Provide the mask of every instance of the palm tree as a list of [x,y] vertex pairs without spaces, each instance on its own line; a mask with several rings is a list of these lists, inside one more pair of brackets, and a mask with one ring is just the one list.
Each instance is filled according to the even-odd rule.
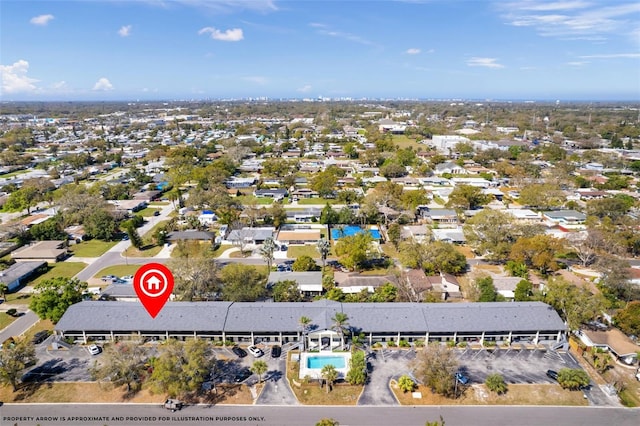
[[340,336],[342,344],[344,345],[344,331],[348,326],[348,319],[349,321],[348,315],[342,312],[336,312],[332,320],[334,323],[332,328],[337,331]]
[[267,264],[269,273],[271,269],[274,257],[274,253],[276,248],[273,238],[267,238],[264,242],[262,246],[259,250],[260,254]]
[[327,365],[326,365],[322,368],[321,373],[322,377],[327,381],[327,393],[329,392],[330,388],[338,378],[338,372],[334,366],[330,364],[329,364]]
[[317,243],[317,247],[316,247],[321,256],[322,262],[322,268],[324,271],[326,260],[331,248],[330,242],[326,239],[325,238],[321,238]]
[[266,362],[263,360],[259,360],[255,361],[250,369],[251,371],[259,376],[259,382],[262,382],[262,375],[268,370],[268,366]]
[[311,322],[311,319],[305,316],[301,316],[299,320],[299,324],[301,328],[301,329],[303,348],[302,347],[303,352],[306,351],[306,332]]
[[8,287],[6,283],[2,282],[0,282],[0,293],[2,296],[2,300],[6,299],[6,292],[8,291]]

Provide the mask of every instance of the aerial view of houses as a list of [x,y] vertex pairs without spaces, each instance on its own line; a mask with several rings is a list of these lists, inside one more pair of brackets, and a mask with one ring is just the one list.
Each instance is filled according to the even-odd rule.
[[[7,388],[5,400],[48,384],[72,383],[79,379],[110,382],[114,401],[129,393],[143,401],[166,397],[226,403],[231,387],[241,388],[247,403],[260,403],[273,389],[265,372],[281,370],[291,400],[303,404],[331,404],[382,380],[397,394],[395,404],[429,404],[435,401],[493,403],[531,387],[543,387],[551,397],[529,400],[535,404],[552,404],[559,398],[569,405],[638,405],[638,380],[639,248],[638,127],[618,124],[616,130],[586,141],[580,131],[568,137],[542,120],[505,136],[499,125],[511,125],[510,114],[494,116],[472,140],[456,130],[468,128],[473,109],[465,105],[407,103],[398,108],[381,104],[337,103],[343,112],[337,121],[324,122],[313,110],[333,106],[324,102],[310,105],[228,103],[226,109],[242,108],[246,114],[229,121],[202,104],[152,105],[113,105],[114,111],[93,119],[64,116],[51,104],[51,119],[16,113],[2,115],[3,265],[3,345],[0,357],[20,357],[17,366],[0,363]],[[132,283],[136,269],[147,262],[161,262],[171,269],[176,283],[168,303],[155,319],[146,314]],[[603,132],[632,111],[605,106],[592,115],[590,132]],[[178,351],[199,366],[196,377],[182,382],[179,365],[163,363]],[[431,356],[448,360],[442,372],[427,368]],[[392,373],[377,367],[381,357],[398,365]],[[10,324],[27,323],[24,336],[14,335]],[[527,115],[533,107],[517,105],[514,110]],[[472,389],[481,387],[491,393],[479,398]],[[72,389],[67,401],[83,400]],[[127,358],[128,372],[116,367]],[[433,112],[447,109],[447,118]],[[69,356],[84,359],[72,365]],[[162,378],[177,373],[174,382]]]

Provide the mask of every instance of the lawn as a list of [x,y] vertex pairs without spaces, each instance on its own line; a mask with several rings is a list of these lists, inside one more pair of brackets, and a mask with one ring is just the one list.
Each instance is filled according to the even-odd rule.
[[36,333],[43,330],[47,330],[52,333],[54,329],[54,324],[49,320],[39,320],[30,328],[23,335],[30,341]]
[[75,256],[80,257],[100,257],[117,243],[116,241],[109,241],[109,242],[93,239],[88,241],[84,241],[78,244],[74,244],[70,246],[70,250]]
[[[125,397],[126,387],[115,387],[108,383],[90,382],[52,382],[29,385],[13,393],[10,386],[0,386],[0,400],[6,402],[29,403],[119,403],[123,402],[132,403],[162,404],[167,396],[163,394],[152,394],[149,390],[144,389],[129,398]],[[217,387],[217,395],[210,393],[188,403],[223,404],[238,404],[249,405],[253,403],[252,395],[247,387],[243,385],[223,385]]]
[[154,213],[158,211],[159,211],[159,209],[154,207],[147,207],[135,213],[143,217],[153,217]]
[[386,244],[381,244],[380,247],[385,255],[392,259],[399,259],[399,253],[391,243],[384,243]]
[[2,174],[1,173],[0,178],[5,178],[5,179],[17,176],[28,173],[31,171],[28,169],[24,169],[26,170],[18,170],[4,174]]
[[267,197],[256,197],[252,195],[244,195],[236,197],[236,201],[237,200],[244,205],[250,204],[250,203],[254,202],[258,205],[269,205],[273,204],[274,200],[273,198]]
[[[291,245],[288,247],[287,256],[289,258],[296,259],[303,255],[308,256],[314,259],[320,259],[320,254],[317,249],[315,245],[303,245],[305,246],[297,245]],[[332,256],[332,253],[330,252],[328,257]]]
[[170,202],[168,201],[154,201],[147,204],[150,206],[165,206],[170,204]]
[[426,150],[426,145],[418,143],[416,139],[410,138],[405,135],[393,134],[392,137],[394,145],[398,145],[401,149],[405,148],[410,147],[414,148],[414,151],[422,150],[422,151]]
[[418,387],[416,391],[421,393],[421,398],[413,398],[411,393],[403,393],[398,387],[394,380],[390,387],[402,405],[546,405],[569,406],[588,406],[588,400],[583,397],[583,393],[579,391],[571,391],[563,389],[557,384],[527,385],[517,384],[509,384],[507,393],[498,395],[490,391],[482,384],[472,386],[466,389],[462,396],[457,399],[448,398],[433,393],[426,387]]
[[141,257],[153,257],[157,255],[161,251],[162,247],[151,244],[148,244],[143,246],[141,250],[135,248],[131,246],[126,250],[124,252],[125,256],[138,258]]
[[129,275],[134,275],[136,271],[140,268],[141,265],[129,265],[121,264],[119,265],[113,265],[105,268],[99,271],[94,277],[99,278],[106,275],[114,275],[119,277]]
[[86,267],[87,267],[87,264],[83,262],[58,262],[54,264],[48,264],[49,270],[45,273],[37,277],[34,281],[29,284],[36,285],[44,280],[59,277],[72,278]]
[[321,388],[317,382],[305,383],[304,380],[298,378],[299,372],[299,363],[291,361],[290,354],[287,360],[287,379],[289,380],[290,386],[295,395],[301,404],[306,405],[356,405],[359,397],[364,387],[346,384],[336,384],[330,392],[327,392],[326,386]]
[[336,199],[313,198],[300,198],[297,203],[300,205],[326,205],[327,203],[331,205],[332,204],[340,204],[341,202]]
[[475,255],[470,247],[466,246],[455,246],[456,250],[464,255],[466,259],[471,259],[475,258]]
[[229,244],[221,244],[213,253],[213,257],[218,257],[224,252],[229,249],[234,247],[233,245]]
[[6,327],[16,320],[16,318],[8,315],[4,312],[0,312],[0,330],[4,329]]

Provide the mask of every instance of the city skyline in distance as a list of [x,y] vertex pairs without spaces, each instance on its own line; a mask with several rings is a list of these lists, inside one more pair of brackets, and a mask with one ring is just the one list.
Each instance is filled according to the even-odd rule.
[[385,1],[268,1],[264,0],[66,1],[5,1],[0,4],[1,101],[108,101],[123,100],[283,98],[378,99],[481,99],[640,101],[640,2],[624,0],[500,1],[457,1],[429,0]]

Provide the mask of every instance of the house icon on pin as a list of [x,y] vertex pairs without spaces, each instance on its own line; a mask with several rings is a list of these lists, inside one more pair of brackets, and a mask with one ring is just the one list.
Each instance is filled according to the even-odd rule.
[[160,289],[160,284],[161,282],[159,278],[155,276],[150,277],[146,282],[148,291],[159,291]]

